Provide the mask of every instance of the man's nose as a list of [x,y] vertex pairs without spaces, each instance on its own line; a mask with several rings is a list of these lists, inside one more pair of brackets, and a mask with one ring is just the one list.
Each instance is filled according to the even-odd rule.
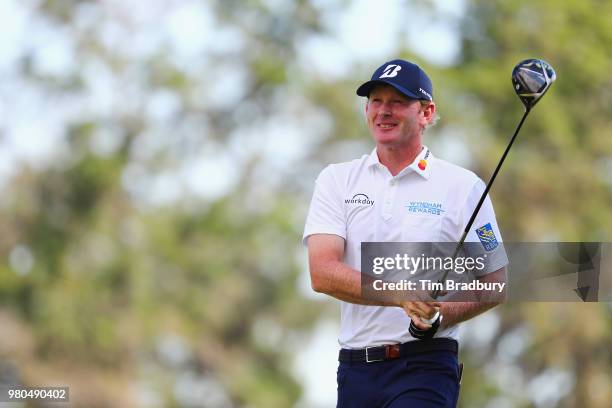
[[391,116],[391,109],[385,108],[383,106],[378,113],[381,116]]
[[387,116],[391,115],[391,108],[389,104],[387,103],[383,103],[380,108],[379,113],[379,115],[383,116]]

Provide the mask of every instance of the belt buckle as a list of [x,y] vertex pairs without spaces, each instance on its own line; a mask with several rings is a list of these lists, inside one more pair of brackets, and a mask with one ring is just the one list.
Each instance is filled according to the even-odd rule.
[[369,355],[369,349],[373,349],[377,347],[366,347],[365,349],[366,359],[366,363],[376,362],[380,361],[384,361],[384,358],[374,359],[370,360]]

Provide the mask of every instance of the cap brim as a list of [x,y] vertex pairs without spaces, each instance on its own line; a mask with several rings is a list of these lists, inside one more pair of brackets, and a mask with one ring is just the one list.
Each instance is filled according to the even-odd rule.
[[424,99],[422,95],[418,95],[400,86],[389,81],[383,80],[371,80],[364,83],[357,89],[356,94],[363,97],[368,97],[373,88],[378,85],[384,84],[389,85],[393,87],[406,96],[413,99]]

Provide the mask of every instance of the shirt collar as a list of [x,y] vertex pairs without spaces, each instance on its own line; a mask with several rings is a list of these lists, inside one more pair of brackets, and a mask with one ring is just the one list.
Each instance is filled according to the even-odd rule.
[[[408,172],[413,171],[421,176],[427,180],[430,176],[431,166],[431,160],[433,156],[431,152],[427,146],[423,146],[423,148],[412,163],[401,171],[396,177],[402,176]],[[375,147],[367,159],[367,167],[378,166],[384,166],[380,163]]]
[[[431,152],[427,146],[423,146],[423,148],[419,154],[411,164],[407,168],[409,168],[427,180],[428,180],[430,176],[432,155]],[[402,170],[406,172],[406,169]]]
[[378,166],[378,165],[382,166],[382,165],[379,160],[376,150],[376,148],[375,147],[369,156],[366,163],[367,165],[367,167]]

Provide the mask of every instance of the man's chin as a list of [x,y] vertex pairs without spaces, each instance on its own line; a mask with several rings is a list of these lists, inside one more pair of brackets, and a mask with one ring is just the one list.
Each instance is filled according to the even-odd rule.
[[384,135],[376,134],[374,137],[375,142],[379,145],[386,146],[392,146],[397,144],[399,140],[398,139],[397,135],[388,134]]

